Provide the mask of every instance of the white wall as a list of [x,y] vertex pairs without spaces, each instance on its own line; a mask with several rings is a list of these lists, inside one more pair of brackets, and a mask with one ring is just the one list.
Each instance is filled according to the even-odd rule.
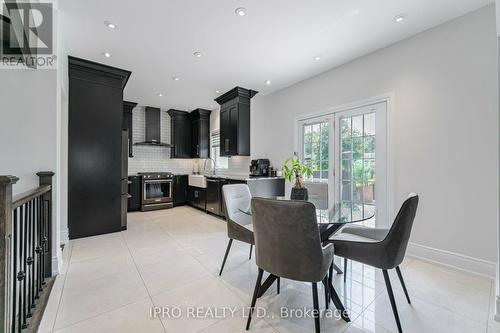
[[283,90],[263,97],[258,95],[253,99],[252,114],[252,156],[268,157],[275,163],[280,163],[293,152],[294,118],[297,114],[315,111],[377,96],[389,92],[394,92],[390,131],[394,148],[394,207],[398,208],[409,192],[417,191],[421,198],[418,214],[415,222],[411,242],[426,247],[411,247],[421,255],[458,265],[472,263],[479,266],[469,266],[470,270],[481,269],[481,273],[494,276],[497,253],[497,182],[498,172],[497,49],[494,5],[479,10]]

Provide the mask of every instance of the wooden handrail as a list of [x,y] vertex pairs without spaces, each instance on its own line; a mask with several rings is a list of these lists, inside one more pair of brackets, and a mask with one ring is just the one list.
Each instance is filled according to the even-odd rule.
[[52,187],[51,185],[43,185],[45,186],[40,186],[36,188],[19,194],[14,196],[13,199],[13,209],[15,209],[19,207],[37,197],[41,195],[50,191],[51,191]]

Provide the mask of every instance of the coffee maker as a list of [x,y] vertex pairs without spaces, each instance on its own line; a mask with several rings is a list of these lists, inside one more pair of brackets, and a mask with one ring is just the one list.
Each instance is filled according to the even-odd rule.
[[268,177],[269,175],[269,169],[270,163],[269,159],[258,159],[254,160],[251,160],[250,171],[250,176],[253,177]]

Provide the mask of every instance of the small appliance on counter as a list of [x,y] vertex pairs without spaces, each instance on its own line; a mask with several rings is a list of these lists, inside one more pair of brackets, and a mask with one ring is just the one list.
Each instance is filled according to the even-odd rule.
[[250,176],[253,177],[268,177],[269,175],[269,169],[270,163],[269,159],[257,159],[251,161],[250,170]]

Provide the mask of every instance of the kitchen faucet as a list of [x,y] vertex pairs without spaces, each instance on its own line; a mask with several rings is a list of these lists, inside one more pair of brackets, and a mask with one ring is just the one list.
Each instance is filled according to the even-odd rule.
[[[204,162],[204,166],[203,171],[205,175],[206,173],[206,162],[210,160],[211,161],[210,165],[211,163],[211,173],[209,174],[214,175],[215,175],[216,164],[214,160],[211,158],[206,158]],[[213,169],[212,166],[212,162],[213,164]]]

